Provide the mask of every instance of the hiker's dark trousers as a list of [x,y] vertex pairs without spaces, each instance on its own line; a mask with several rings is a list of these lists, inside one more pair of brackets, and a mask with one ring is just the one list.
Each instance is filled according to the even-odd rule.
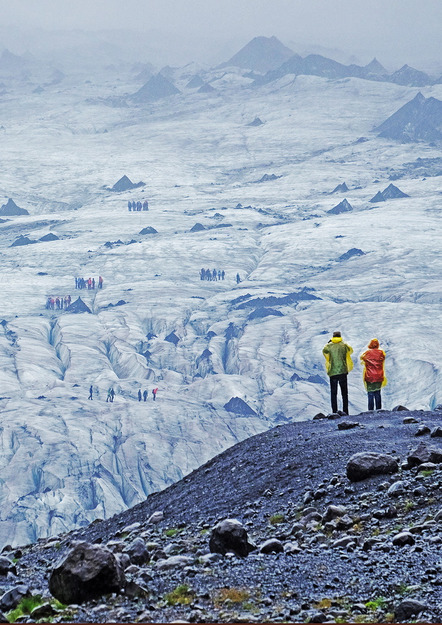
[[340,374],[338,375],[330,376],[331,403],[332,411],[334,413],[338,411],[337,395],[338,383],[341,390],[343,406],[343,412],[348,415],[348,395],[347,374]]
[[369,391],[368,394],[368,408],[369,412],[374,410],[374,406],[376,403],[376,408],[377,410],[381,409],[382,405],[381,398],[381,393],[380,389],[375,391]]

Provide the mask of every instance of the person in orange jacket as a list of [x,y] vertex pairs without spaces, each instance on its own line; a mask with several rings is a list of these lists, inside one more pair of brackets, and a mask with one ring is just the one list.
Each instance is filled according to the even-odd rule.
[[382,409],[381,388],[385,386],[387,382],[385,374],[384,365],[386,356],[384,351],[379,348],[379,339],[373,338],[368,345],[368,350],[363,353],[360,357],[362,363],[364,367],[363,376],[364,383],[368,394],[368,410],[373,411],[376,404],[376,410]]

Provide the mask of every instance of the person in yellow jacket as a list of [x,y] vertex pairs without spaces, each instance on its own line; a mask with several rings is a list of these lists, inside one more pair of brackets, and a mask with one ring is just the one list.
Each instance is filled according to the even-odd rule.
[[331,401],[332,413],[336,413],[338,409],[337,396],[338,384],[341,390],[343,408],[343,412],[348,415],[348,392],[347,375],[353,368],[353,363],[351,357],[353,350],[351,346],[343,342],[341,332],[334,332],[333,336],[323,349],[323,354],[326,360],[326,368],[330,381]]

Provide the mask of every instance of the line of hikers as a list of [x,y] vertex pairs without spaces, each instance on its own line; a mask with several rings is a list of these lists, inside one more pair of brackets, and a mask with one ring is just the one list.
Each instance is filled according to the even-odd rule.
[[[144,389],[143,393],[140,388],[138,391],[138,400],[140,403],[143,399],[145,403],[147,400],[148,395],[148,391]],[[158,390],[158,388],[154,388],[156,389],[152,389],[152,397],[153,401],[156,401],[156,397]]]
[[47,297],[45,308],[50,310],[59,309],[66,309],[71,303],[72,299],[70,295],[62,297],[55,297],[55,298],[51,296]]
[[103,288],[103,279],[100,275],[97,282],[94,278],[87,278],[89,279],[75,277],[75,289],[85,289],[92,290],[96,288],[101,289]]
[[218,280],[224,280],[225,278],[225,271],[223,270],[218,270],[214,268],[213,270],[207,269],[202,268],[200,271],[200,279],[203,280],[215,281]]
[[[343,413],[348,414],[348,389],[347,378],[348,374],[353,368],[353,363],[351,357],[353,350],[351,346],[342,341],[341,332],[336,331],[322,351],[326,361],[326,368],[330,381],[331,403],[332,413],[338,413],[337,390],[339,385],[342,397]],[[367,350],[359,357],[364,368],[363,373],[363,379],[368,397],[368,411],[382,409],[381,389],[387,384],[384,367],[386,354],[379,346],[379,340],[375,338],[370,341]]]
[[[114,403],[113,402],[116,394],[114,388],[110,387],[107,392],[106,402]],[[138,391],[138,401],[142,401],[143,398],[146,403],[148,395],[148,391],[144,389],[143,393],[140,388]],[[93,400],[94,389],[92,384],[91,386],[90,384],[88,400]],[[159,388],[153,388],[152,391],[152,397],[153,401],[156,401],[156,396]]]
[[148,201],[144,199],[144,202],[138,201],[128,201],[128,210],[133,212],[144,211],[148,211],[149,207],[148,206]]

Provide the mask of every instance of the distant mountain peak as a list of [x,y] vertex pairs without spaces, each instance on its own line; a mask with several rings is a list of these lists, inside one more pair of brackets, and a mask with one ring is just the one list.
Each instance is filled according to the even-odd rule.
[[372,61],[368,64],[365,67],[365,71],[366,70],[368,74],[386,75],[387,71],[377,59],[375,56]]
[[438,141],[442,140],[442,102],[433,97],[427,99],[419,92],[414,98],[399,109],[380,125],[375,129],[382,137],[399,140],[403,142],[432,141]]
[[267,72],[276,69],[293,55],[293,51],[280,42],[275,36],[269,37],[259,36],[254,38],[225,63],[219,67],[229,66],[231,65],[260,72]]
[[131,96],[132,100],[141,103],[146,102],[152,102],[181,93],[162,73],[158,73],[150,78],[145,85],[139,89],[136,93]]

